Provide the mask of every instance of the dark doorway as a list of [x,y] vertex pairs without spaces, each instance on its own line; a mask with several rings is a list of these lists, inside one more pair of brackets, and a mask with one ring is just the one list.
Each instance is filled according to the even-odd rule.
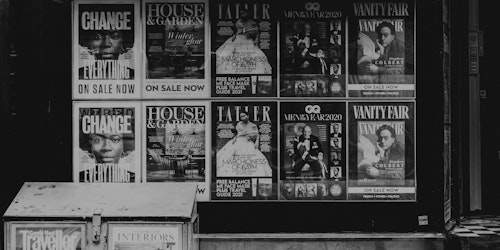
[[484,54],[480,59],[480,94],[480,108],[481,140],[482,196],[482,210],[487,213],[500,214],[500,203],[498,200],[500,196],[500,187],[499,183],[500,171],[500,127],[496,117],[499,112],[500,104],[500,85],[498,80],[500,47],[498,43],[500,40],[500,33],[498,27],[497,12],[492,1],[479,1],[479,25],[484,34]]

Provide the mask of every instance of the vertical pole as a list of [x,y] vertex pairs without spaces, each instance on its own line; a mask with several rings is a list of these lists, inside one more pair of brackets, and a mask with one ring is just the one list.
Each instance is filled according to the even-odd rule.
[[[480,111],[480,100],[479,96],[480,90],[480,74],[469,74],[469,98],[470,102],[469,109],[469,129],[470,151],[470,204],[470,211],[478,210],[482,209],[481,175],[481,150]],[[473,32],[478,32],[479,28],[479,0],[469,0],[469,34]],[[470,47],[470,40],[469,45]]]
[[[9,131],[11,127],[9,89],[10,79],[9,74],[10,70],[9,63],[10,50],[9,35],[9,11],[10,9],[9,0],[0,0],[0,136],[2,143],[0,143],[0,159],[8,159],[9,141],[10,135]],[[0,198],[2,200],[0,204],[0,211],[6,209],[10,202],[6,200],[7,196],[4,192]],[[0,189],[4,190],[13,190],[8,186],[13,185],[9,181],[5,180],[1,182]],[[11,173],[7,169],[3,169],[3,173]],[[4,165],[11,163],[7,161]]]
[[[0,134],[5,134],[6,133],[9,114],[9,94],[8,90],[9,84],[9,54],[10,49],[9,42],[9,0],[0,0],[0,115],[1,119],[0,126]],[[0,149],[4,149],[2,144],[2,148]]]

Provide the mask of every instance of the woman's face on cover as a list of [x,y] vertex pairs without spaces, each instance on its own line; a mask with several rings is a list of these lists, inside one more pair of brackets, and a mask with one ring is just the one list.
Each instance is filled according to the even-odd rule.
[[248,114],[244,113],[240,113],[239,118],[240,116],[240,121],[244,121],[245,122],[249,120]]
[[121,31],[106,31],[102,32],[98,32],[94,34],[90,42],[90,49],[104,59],[109,59],[114,58],[116,59],[118,55],[122,52],[123,46],[123,36]]
[[123,152],[123,139],[122,134],[104,133],[102,134],[91,134],[90,139],[91,149],[98,163],[118,163]]

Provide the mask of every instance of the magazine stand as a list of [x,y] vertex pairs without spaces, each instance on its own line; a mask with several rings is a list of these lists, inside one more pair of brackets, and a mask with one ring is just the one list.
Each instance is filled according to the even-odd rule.
[[192,235],[198,232],[198,219],[195,199],[197,186],[189,183],[129,183],[125,184],[111,183],[55,183],[27,182],[22,187],[13,201],[3,216],[5,239],[5,249],[55,249],[59,250],[74,249],[172,249],[185,250],[198,249],[198,242]]

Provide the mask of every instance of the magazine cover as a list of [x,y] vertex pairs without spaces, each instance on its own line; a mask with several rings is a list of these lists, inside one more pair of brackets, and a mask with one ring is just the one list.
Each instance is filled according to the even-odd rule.
[[415,146],[414,111],[414,102],[358,102],[349,104],[349,142],[350,146],[348,196],[349,200],[388,200],[412,201],[416,200]]
[[110,230],[108,242],[108,249],[119,250],[180,250],[184,249],[182,239],[181,225],[149,224],[150,225],[142,224],[116,225],[110,225]]
[[208,102],[199,102],[191,101],[187,102],[164,101],[162,102],[147,102],[143,103],[143,114],[145,118],[143,126],[144,135],[143,158],[143,182],[198,182],[197,201],[209,201],[209,181],[210,171],[206,168],[208,165],[209,140],[208,117]]
[[349,30],[350,34],[349,69],[349,97],[415,97],[415,78],[414,35],[415,31],[414,24],[414,3],[410,1],[375,3],[357,2],[353,3]]
[[280,102],[281,141],[280,164],[280,200],[346,200],[346,145],[345,134],[346,127],[345,117],[346,107],[345,103],[335,102]]
[[144,69],[143,98],[209,98],[209,64],[205,53],[209,51],[208,32],[207,0],[144,0],[143,5],[143,28],[144,32],[143,41],[145,47]]
[[277,116],[277,102],[212,102],[212,179],[211,200],[277,200]]
[[277,38],[276,19],[274,15],[274,4],[264,1],[254,0],[250,1],[220,0],[211,1],[211,16],[212,84],[212,97],[276,97],[277,60],[276,45]]
[[139,68],[141,43],[140,32],[139,2],[132,0],[123,0],[118,4],[111,1],[87,0],[74,0],[73,21],[73,99],[131,99],[140,97],[140,72]]
[[346,65],[345,61],[346,37],[345,17],[340,4],[326,1],[313,2],[295,1],[282,6],[279,11],[280,23],[280,96],[285,97],[345,97],[345,87]]
[[53,249],[62,250],[81,250],[85,249],[86,242],[85,233],[85,226],[77,224],[55,224],[27,223],[25,224],[18,223],[12,224],[11,231],[11,247],[8,249],[17,250]]
[[75,102],[73,106],[73,177],[75,182],[96,183],[127,183],[140,182],[140,151],[140,131],[138,126],[140,126],[140,106],[138,102],[87,102]]

